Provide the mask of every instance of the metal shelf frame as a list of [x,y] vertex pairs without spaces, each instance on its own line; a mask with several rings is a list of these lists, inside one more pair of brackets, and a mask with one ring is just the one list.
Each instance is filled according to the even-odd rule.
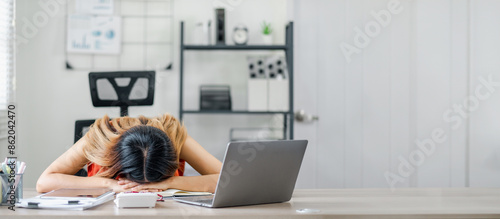
[[[294,139],[294,105],[293,98],[294,100],[293,86],[294,82],[293,59],[293,22],[289,22],[286,27],[285,45],[188,45],[184,44],[184,22],[180,22],[180,83],[179,90],[180,88],[179,109],[179,118],[182,122],[184,114],[234,114],[257,115],[262,115],[283,114],[283,130],[284,138],[287,139],[287,127],[288,129],[288,139]],[[288,69],[289,95],[289,110],[281,112],[273,111],[219,111],[203,110],[199,111],[195,110],[187,110],[183,108],[184,92],[184,52],[189,50],[194,51],[226,50],[231,51],[238,50],[242,51],[249,50],[283,50],[285,53]]]

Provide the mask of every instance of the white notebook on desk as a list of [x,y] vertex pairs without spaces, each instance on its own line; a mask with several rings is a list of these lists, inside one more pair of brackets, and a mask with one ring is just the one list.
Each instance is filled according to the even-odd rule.
[[25,199],[21,199],[15,206],[23,208],[44,209],[55,209],[78,210],[82,210],[97,206],[114,199],[114,192],[109,189],[74,189],[67,188],[55,190],[32,198]]

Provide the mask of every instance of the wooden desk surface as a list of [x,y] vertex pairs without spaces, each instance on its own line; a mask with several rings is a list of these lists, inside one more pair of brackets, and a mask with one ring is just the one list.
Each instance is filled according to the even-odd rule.
[[[112,201],[91,209],[80,211],[56,210],[41,210],[16,208],[14,213],[5,207],[0,207],[0,218],[79,218],[90,217],[95,219],[115,217],[126,218],[200,218],[204,217],[221,218],[363,218],[500,218],[500,189],[458,188],[409,188],[407,189],[398,189],[392,192],[388,189],[334,189],[296,190],[291,201],[283,203],[213,209],[178,203],[170,199],[163,202],[158,202],[156,208],[118,209]],[[307,208],[320,210],[320,212],[305,214],[296,212],[297,209]],[[27,198],[38,194],[32,189],[26,189],[23,196]]]

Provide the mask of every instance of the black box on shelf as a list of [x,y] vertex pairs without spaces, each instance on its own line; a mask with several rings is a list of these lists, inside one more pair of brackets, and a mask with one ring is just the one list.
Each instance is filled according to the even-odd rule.
[[225,9],[223,8],[217,8],[215,12],[216,14],[215,22],[216,28],[215,32],[216,34],[216,45],[224,45],[225,43]]
[[231,110],[232,106],[230,92],[230,85],[200,85],[200,110]]

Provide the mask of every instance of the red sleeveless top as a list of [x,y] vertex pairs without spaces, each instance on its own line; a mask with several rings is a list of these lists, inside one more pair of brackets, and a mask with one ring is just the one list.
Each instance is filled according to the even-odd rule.
[[[88,177],[95,176],[101,168],[101,166],[94,163],[89,163],[87,169]],[[183,176],[184,171],[185,167],[185,161],[183,160],[179,160],[179,167],[175,173],[174,176]]]

